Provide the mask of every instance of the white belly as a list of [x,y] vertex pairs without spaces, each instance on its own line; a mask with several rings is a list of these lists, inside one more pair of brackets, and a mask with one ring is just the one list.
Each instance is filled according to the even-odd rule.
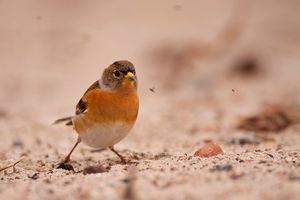
[[127,136],[133,125],[134,124],[129,124],[125,122],[117,122],[117,123],[105,125],[99,123],[94,125],[86,130],[84,133],[80,134],[80,139],[81,137],[82,142],[91,147],[96,148],[103,148],[110,147],[114,145],[119,142]]

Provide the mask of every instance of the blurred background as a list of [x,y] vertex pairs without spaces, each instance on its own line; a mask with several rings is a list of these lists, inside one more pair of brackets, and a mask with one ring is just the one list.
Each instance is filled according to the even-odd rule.
[[236,116],[251,113],[260,108],[263,103],[271,102],[299,105],[300,55],[300,0],[280,1],[239,1],[235,0],[219,1],[126,1],[93,1],[65,0],[43,1],[34,0],[18,2],[3,0],[0,3],[0,91],[0,117],[3,124],[1,134],[14,133],[20,137],[24,137],[24,130],[44,130],[57,118],[74,114],[74,108],[84,91],[101,76],[103,69],[116,60],[126,59],[131,61],[136,67],[139,79],[139,90],[141,102],[140,116],[134,132],[143,136],[162,137],[160,132],[165,132],[170,137],[178,135],[174,133],[190,131],[196,133],[207,130],[217,131],[232,124]]

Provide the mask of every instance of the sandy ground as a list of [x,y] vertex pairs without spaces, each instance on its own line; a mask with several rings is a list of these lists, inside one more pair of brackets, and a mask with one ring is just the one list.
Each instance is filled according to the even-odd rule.
[[[300,199],[300,123],[294,123],[279,131],[249,131],[236,128],[243,118],[257,115],[266,107],[275,107],[291,114],[299,114],[300,98],[299,82],[300,78],[300,1],[269,1],[248,3],[241,1],[225,1],[212,3],[207,1],[191,2],[176,1],[152,2],[133,1],[129,3],[114,1],[23,1],[17,3],[3,0],[0,4],[0,139],[0,167],[6,166],[24,156],[24,160],[12,167],[0,172],[0,199],[212,199]],[[72,128],[60,125],[50,126],[55,119],[73,114],[77,102],[87,87],[100,77],[103,69],[113,62],[122,59],[127,59],[135,64],[139,80],[140,111],[138,119],[129,136],[114,147],[132,164],[120,165],[117,157],[110,150],[96,151],[81,144],[72,155],[70,164],[74,167],[75,172],[55,168],[74,145],[77,137]],[[194,157],[194,152],[210,141],[220,144],[224,154],[209,158]],[[90,173],[89,166],[94,166],[100,173]]]

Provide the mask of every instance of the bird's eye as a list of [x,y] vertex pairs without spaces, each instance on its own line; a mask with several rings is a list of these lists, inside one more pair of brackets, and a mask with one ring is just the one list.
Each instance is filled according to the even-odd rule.
[[115,71],[114,74],[114,76],[119,77],[121,75],[119,71]]

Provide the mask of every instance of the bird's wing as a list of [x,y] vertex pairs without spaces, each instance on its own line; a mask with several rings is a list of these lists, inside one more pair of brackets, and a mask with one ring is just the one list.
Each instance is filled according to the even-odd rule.
[[[82,97],[76,106],[76,110],[75,114],[78,115],[79,115],[85,112],[87,108],[88,102],[83,100]],[[66,125],[73,125],[72,118],[75,116],[70,116],[72,117],[67,117],[61,118],[56,120],[53,124],[57,124],[61,123],[66,122]],[[91,85],[84,94],[85,94],[90,91],[95,89],[99,89],[100,88],[99,81],[97,81]]]
[[[88,104],[88,102],[83,100],[83,98],[81,98],[76,106],[76,110],[75,114],[78,115],[84,113],[86,111]],[[91,85],[84,94],[83,96],[88,92],[95,89],[100,89],[100,86],[99,81],[97,81]]]

